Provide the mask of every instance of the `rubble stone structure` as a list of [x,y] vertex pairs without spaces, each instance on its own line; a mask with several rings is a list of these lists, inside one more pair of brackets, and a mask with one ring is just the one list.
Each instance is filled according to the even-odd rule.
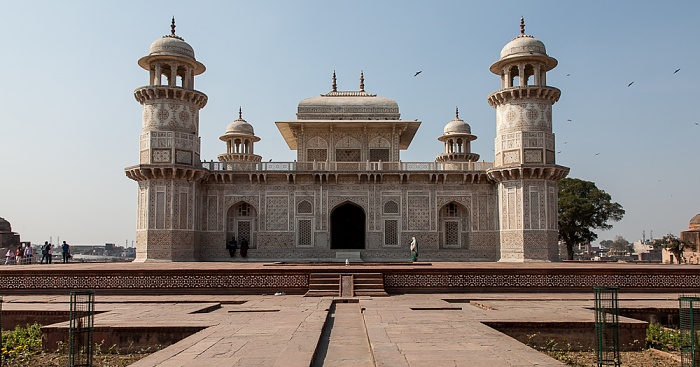
[[397,101],[365,91],[363,73],[357,91],[338,91],[335,71],[330,92],[299,101],[296,119],[275,122],[290,149],[297,151],[295,162],[266,161],[254,152],[254,144],[259,141],[252,125],[242,118],[242,110],[220,138],[227,146],[216,162],[200,160],[199,110],[207,104],[207,95],[194,89],[194,77],[204,72],[205,66],[196,60],[192,47],[175,34],[174,20],[171,34],[155,41],[139,65],[149,72],[149,84],[136,89],[135,96],[143,109],[139,164],[125,169],[127,176],[138,182],[137,261],[225,261],[230,259],[224,244],[232,238],[250,243],[249,258],[260,260],[334,260],[395,261],[409,258],[408,244],[413,236],[417,239],[421,259],[451,261],[557,261],[557,180],[567,175],[568,169],[555,163],[555,142],[552,127],[552,105],[559,99],[560,90],[546,85],[546,75],[558,62],[547,54],[543,43],[523,32],[506,45],[490,70],[501,77],[501,88],[488,96],[488,103],[496,109],[495,162],[479,162],[479,154],[471,152],[471,141],[477,138],[457,111],[438,139],[445,149],[430,162],[403,162],[399,154],[409,148],[421,121],[401,119]]
[[[20,235],[12,231],[11,223],[0,216],[0,248],[4,249],[7,248],[12,248],[20,245]],[[6,255],[3,252],[2,255]]]

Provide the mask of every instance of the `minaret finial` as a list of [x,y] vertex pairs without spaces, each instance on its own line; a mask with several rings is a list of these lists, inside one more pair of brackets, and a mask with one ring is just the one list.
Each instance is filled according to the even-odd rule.
[[175,28],[176,30],[176,26],[174,16],[172,17],[171,28],[171,35],[176,35]]
[[242,119],[242,108],[243,107],[239,106],[239,119]]
[[332,90],[333,92],[337,92],[336,74],[334,69],[332,79]]
[[360,91],[364,92],[364,77],[363,72],[361,69],[360,82]]
[[525,17],[521,16],[520,25],[520,31],[521,35],[525,35],[525,27],[524,18]]
[[459,119],[459,111],[458,107],[456,107],[455,114],[455,118],[458,119]]

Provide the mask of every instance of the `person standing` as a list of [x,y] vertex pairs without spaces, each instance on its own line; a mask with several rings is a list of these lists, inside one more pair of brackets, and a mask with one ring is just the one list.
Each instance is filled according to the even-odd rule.
[[417,245],[415,237],[412,237],[411,244],[410,243],[411,258],[413,262],[416,262],[418,258],[418,252]]
[[70,256],[70,245],[65,242],[67,241],[63,241],[63,243],[61,246],[61,251],[62,255],[63,263],[67,263]]
[[47,255],[48,264],[52,264],[52,254],[53,244],[49,243],[48,242]]
[[229,252],[231,258],[235,257],[235,253],[237,248],[237,242],[235,239],[235,237],[231,237],[233,238],[227,243],[226,247]]
[[49,245],[48,241],[45,241],[44,245],[41,248],[42,257],[40,261],[40,264],[43,264],[46,259],[46,263],[48,264],[50,263],[48,255],[48,250],[50,245]]
[[32,264],[33,252],[33,248],[32,248],[30,243],[28,243],[25,249],[24,256],[25,254],[25,264]]
[[16,264],[19,265],[23,264],[24,262],[24,255],[25,249],[23,244],[20,244],[17,249],[16,254]]
[[244,238],[241,240],[241,244],[240,253],[241,257],[245,258],[247,257],[247,253],[249,246],[248,242],[246,238]]
[[16,258],[15,250],[11,249],[13,248],[8,248],[8,250],[6,254],[6,258],[5,265],[14,265],[15,263],[15,256]]

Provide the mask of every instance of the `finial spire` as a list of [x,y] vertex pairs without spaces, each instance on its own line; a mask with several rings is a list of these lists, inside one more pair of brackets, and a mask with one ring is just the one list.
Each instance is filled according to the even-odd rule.
[[171,28],[171,35],[176,35],[175,28],[176,30],[176,26],[174,16],[172,17]]
[[456,107],[455,114],[455,118],[458,119],[459,119],[459,111],[458,107]]
[[525,17],[521,16],[520,25],[520,31],[521,35],[525,35],[525,27],[524,18]]
[[332,79],[332,90],[333,92],[337,92],[336,74],[334,69]]
[[242,119],[242,108],[243,107],[239,106],[239,119]]
[[364,77],[363,72],[361,69],[360,82],[360,91],[364,92]]

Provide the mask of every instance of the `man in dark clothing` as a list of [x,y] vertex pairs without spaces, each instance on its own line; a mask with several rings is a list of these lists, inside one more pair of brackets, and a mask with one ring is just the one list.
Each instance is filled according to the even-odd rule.
[[66,241],[63,241],[63,243],[61,246],[61,248],[63,263],[67,263],[69,258],[71,257],[70,252],[70,248],[69,244],[66,243]]
[[237,243],[234,237],[232,237],[232,239],[227,243],[226,247],[229,252],[231,258],[235,257],[235,253],[237,248]]
[[42,256],[40,263],[41,264],[43,264],[45,259],[47,264],[51,264],[50,246],[52,246],[46,240],[45,243],[41,248]]
[[240,253],[243,258],[247,257],[247,252],[249,247],[247,239],[243,238],[241,242],[241,246]]

